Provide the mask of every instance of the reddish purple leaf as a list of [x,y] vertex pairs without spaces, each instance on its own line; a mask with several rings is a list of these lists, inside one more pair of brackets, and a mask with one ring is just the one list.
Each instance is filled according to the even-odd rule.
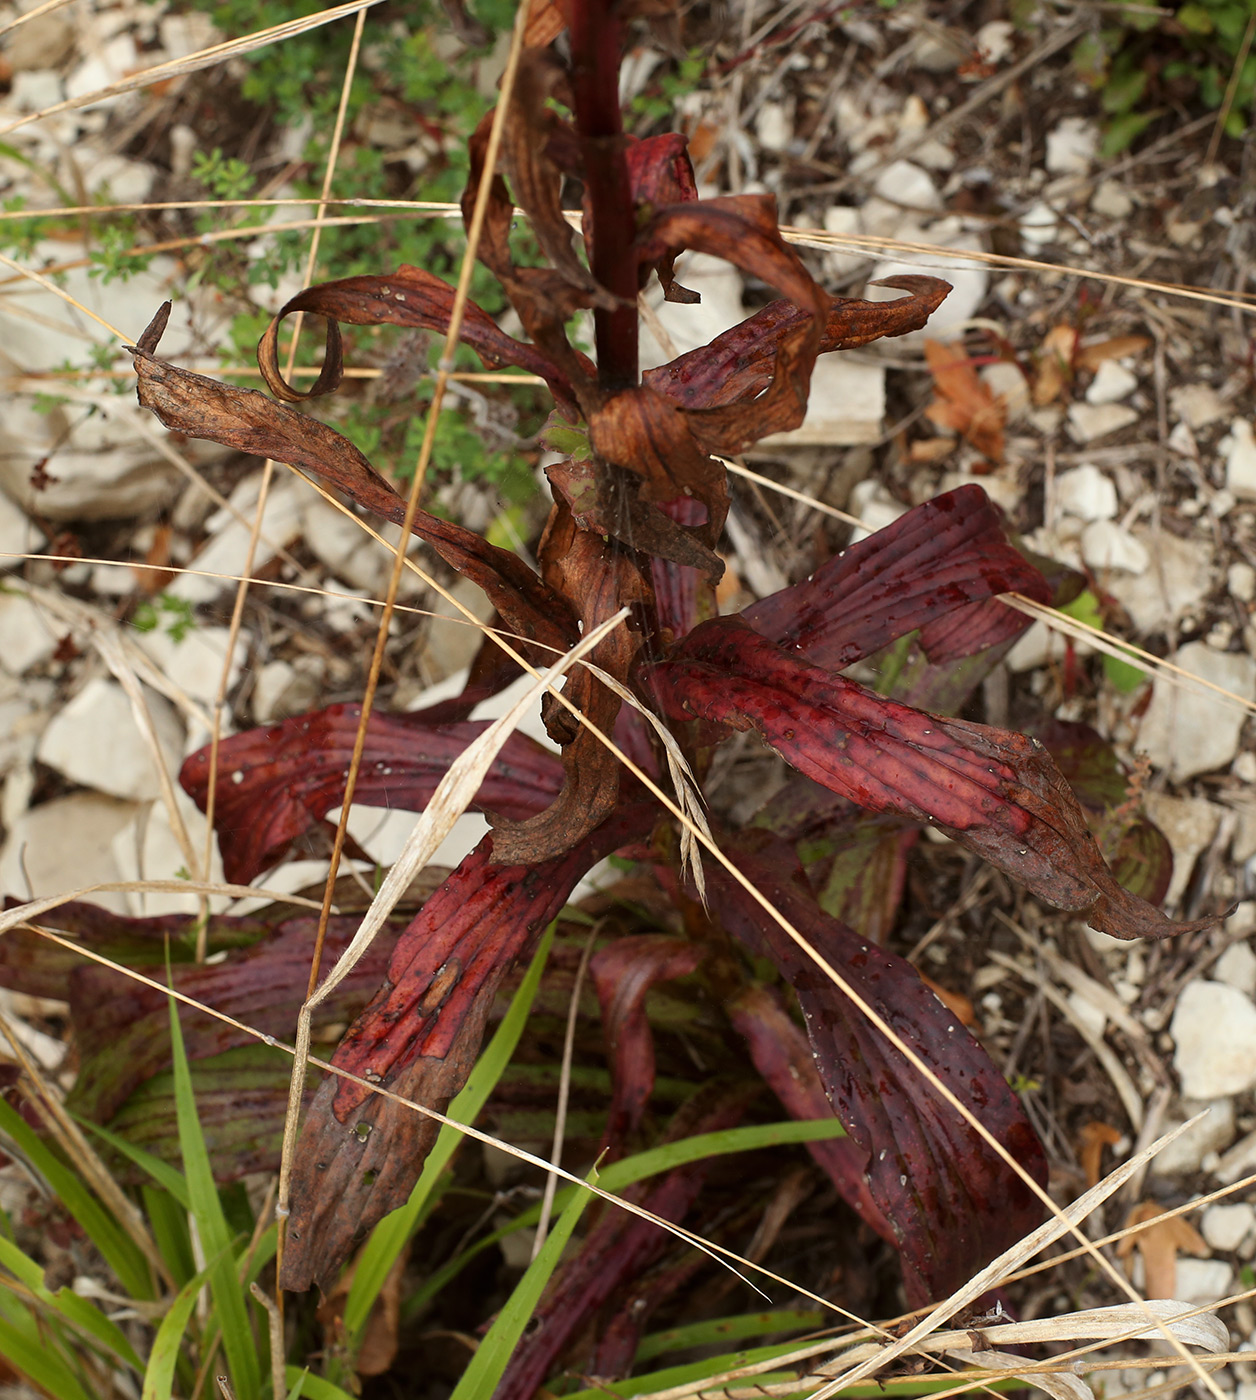
[[[70,902],[40,915],[38,923],[75,941],[81,946],[127,967],[165,967],[167,949],[175,965],[193,961],[198,920],[190,916],[130,917],[84,902]],[[0,937],[0,985],[35,996],[64,999],[70,974],[84,965],[83,957],[20,925]],[[207,950],[212,953],[249,947],[274,932],[274,917],[211,915],[205,930]],[[13,907],[18,901],[8,900],[5,907]]]
[[[345,278],[316,285],[301,292],[287,301],[268,327],[259,345],[259,363],[268,387],[277,398],[291,402],[336,391],[342,376],[342,344],[337,323],[368,325],[388,324],[447,332],[455,293],[450,285],[423,269],[403,264],[392,273]],[[467,301],[459,339],[474,349],[488,369],[514,366],[545,379],[557,399],[571,402],[572,388],[560,370],[533,345],[517,341],[499,329],[495,321],[473,301]],[[287,384],[279,370],[277,336],[280,323],[293,312],[305,312],[327,318],[327,345],[322,372],[312,388],[301,393]]]
[[1019,591],[1042,602],[1050,599],[1045,579],[1005,540],[999,516],[981,487],[969,484],[932,499],[825,563],[812,577],[751,605],[741,616],[760,633],[828,668],[841,669],[911,631],[921,628],[921,643],[930,660],[939,662],[956,660],[1020,634],[1030,620],[993,598],[1000,593]]
[[[244,884],[277,861],[329,811],[340,806],[362,708],[355,704],[342,704],[229,737],[220,743],[215,819],[226,878]],[[485,720],[433,725],[422,714],[394,715],[372,712],[354,801],[366,805],[422,811],[453,759],[489,725]],[[517,732],[503,746],[476,798],[476,808],[520,820],[536,814],[555,800],[563,786],[560,760]],[[210,747],[189,756],[180,775],[180,782],[203,810],[207,802]]]
[[[155,350],[170,306],[167,302],[133,349],[139,403],[152,411],[167,428],[194,438],[214,441],[246,453],[283,462],[321,477],[346,493],[359,505],[394,523],[403,523],[407,504],[346,438],[317,420],[278,403],[258,391],[222,384],[156,358]],[[420,509],[414,514],[413,532],[428,542],[445,561],[483,589],[511,629],[560,652],[573,645],[578,635],[570,609],[515,554],[492,545],[471,531]],[[548,664],[551,652],[523,647]]]
[[[577,882],[595,862],[648,831],[658,810],[652,803],[627,806],[566,855],[532,867],[492,864],[488,837],[429,899],[398,941],[383,988],[346,1034],[334,1058],[339,1067],[441,1111],[465,1082],[477,1056],[494,993],[515,960],[528,954],[545,926],[557,915]],[[406,1201],[438,1132],[432,1120],[354,1084],[336,1079],[325,1082],[317,1092],[298,1145],[283,1286],[300,1292],[316,1282],[328,1292],[344,1260],[381,1217]]]
[[[81,964],[69,978],[70,1011],[82,1062],[68,1105],[95,1121],[106,1122],[139,1084],[170,1065],[169,1002],[167,994],[94,963]],[[298,1011],[306,998],[317,919],[304,917],[288,920],[274,938],[220,963],[171,968],[174,989],[263,1033],[289,1039],[294,1034]],[[339,987],[316,1010],[319,1028],[342,1023],[361,1009],[380,982],[399,931],[395,925],[382,931],[372,948]],[[188,1056],[194,1061],[254,1041],[255,1037],[205,1013],[182,1006],[180,1013]],[[337,916],[329,922],[324,958],[328,967],[344,949],[360,921],[353,916]]]
[[[770,383],[778,347],[796,333],[808,316],[793,300],[777,300],[707,344],[643,374],[642,381],[688,409],[709,409],[752,400]],[[816,354],[861,346],[881,338],[898,336],[921,328],[951,290],[949,283],[930,277],[909,275],[890,278],[876,284],[907,290],[912,295],[889,302],[858,301],[821,294],[822,328]]]
[[[198,1117],[216,1182],[229,1182],[257,1172],[274,1173],[279,1167],[292,1067],[291,1057],[276,1049],[255,1042],[203,1060],[195,1060],[189,1066]],[[134,1091],[107,1126],[130,1143],[181,1169],[183,1165],[173,1077],[165,1072],[148,1080]],[[150,1183],[150,1177],[123,1154],[112,1155],[104,1148],[112,1170],[123,1184],[140,1185]],[[318,1073],[312,1070],[307,1078],[307,1104],[317,1086]]]
[[[1040,1200],[971,1126],[958,1115],[763,909],[719,867],[707,873],[711,903],[723,925],[754,952],[769,955],[798,994],[819,1073],[836,1114],[862,1155],[861,1170],[876,1212],[867,1212],[860,1189],[843,1193],[879,1231],[888,1224],[901,1252],[911,1306],[949,1293],[1039,1222],[1044,1212]],[[879,949],[818,909],[787,846],[767,836],[759,840],[729,838],[725,848],[743,873],[980,1121],[1035,1183],[1046,1186],[1046,1156],[1014,1094],[984,1051],[904,960]]]
[[[673,562],[656,554],[650,561],[659,634],[666,643],[685,635],[700,622],[717,614],[714,589],[699,568]],[[706,507],[691,497],[682,496],[670,501],[660,503],[658,508],[683,527],[694,528],[707,524]]]
[[1092,926],[1121,938],[1158,937],[1210,927],[1214,919],[1179,925],[1119,886],[1092,837],[1079,804],[1042,745],[1024,735],[911,710],[784,652],[736,618],[704,623],[675,649],[679,659],[648,667],[647,675],[665,713],[676,719],[700,718],[738,729],[755,729],[799,771],[871,811],[896,813],[929,822],[1010,874],[1051,905],[1083,913]]
[[655,984],[691,974],[706,955],[699,945],[662,935],[639,935],[620,939],[598,951],[590,961],[590,971],[597,992],[612,1071],[613,1094],[605,1140],[615,1156],[621,1155],[626,1140],[637,1131],[654,1085],[655,1065],[653,1033],[646,1015],[646,995]]
[[[722,401],[719,406],[696,408],[683,416],[694,443],[702,452],[737,453],[769,434],[798,426],[805,415],[812,368],[822,340],[827,299],[779,233],[773,197],[743,195],[672,205],[659,210],[637,239],[638,260],[656,264],[688,248],[725,259],[783,293],[797,314],[775,339],[761,392],[753,402]],[[665,386],[647,378],[638,392],[674,403]]]
[[[677,133],[667,133],[642,140],[629,141],[625,153],[634,204],[640,218],[665,205],[697,201],[698,194],[695,175],[687,148],[687,138]],[[638,277],[643,287],[652,265],[657,273],[667,301],[685,304],[699,303],[700,295],[677,284],[674,275],[674,255],[667,255],[655,264],[641,263],[638,268]],[[586,205],[585,236],[587,242],[591,229]]]
[[[774,990],[757,984],[747,984],[726,1006],[731,1022],[745,1040],[755,1066],[791,1117],[799,1121],[828,1120],[835,1114],[816,1066],[816,1058],[803,1030],[791,1019]],[[841,1195],[880,1236],[897,1248],[900,1241],[871,1194],[864,1170],[868,1151],[849,1137],[805,1144],[819,1167],[828,1175]]]

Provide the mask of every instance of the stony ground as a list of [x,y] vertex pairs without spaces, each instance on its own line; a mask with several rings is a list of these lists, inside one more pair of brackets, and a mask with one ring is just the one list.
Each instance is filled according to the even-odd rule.
[[[935,272],[956,286],[927,332],[821,365],[807,423],[759,450],[750,465],[874,526],[958,482],[979,479],[1036,551],[1086,572],[1102,627],[1229,693],[1200,691],[1168,671],[1122,689],[1089,646],[1035,623],[973,714],[1000,723],[1049,714],[1093,724],[1128,760],[1145,753],[1143,801],[1175,849],[1168,909],[1184,918],[1234,907],[1215,931],[1153,948],[1123,946],[1030,907],[1014,929],[989,916],[990,884],[968,872],[930,919],[923,968],[970,1001],[987,1044],[1022,1086],[1052,1155],[1061,1199],[1084,1187],[1089,1174],[1206,1106],[1209,1114],[1108,1208],[1108,1229],[1145,1201],[1169,1206],[1256,1172],[1256,763],[1250,718],[1256,694],[1256,445],[1253,437],[1252,142],[1215,136],[1208,111],[1179,99],[1120,156],[1100,155],[1110,119],[1072,57],[1098,20],[1088,6],[1057,5],[1021,29],[995,1],[814,13],[796,3],[690,16],[700,78],[688,76],[666,34],[634,53],[625,90],[642,133],[681,120],[710,189],[773,191],[829,289],[857,294],[869,280],[907,270]],[[170,877],[189,864],[151,759],[155,744],[168,770],[205,739],[220,697],[227,731],[359,693],[390,556],[285,474],[270,489],[237,638],[228,630],[258,494],[259,466],[167,435],[135,406],[114,336],[38,284],[0,269],[0,548],[11,585],[0,596],[0,881],[9,895],[54,893],[105,880]],[[214,42],[208,18],[170,6],[80,0],[13,28],[24,7],[0,6],[0,197],[35,209],[206,198],[205,151],[243,161],[256,197],[304,199],[303,133],[236,101],[239,62],[62,111],[58,107]],[[163,353],[215,365],[242,314],[269,312],[299,284],[303,266],[287,265],[277,288],[246,274],[278,247],[273,229],[235,241],[236,284],[205,275],[204,229],[185,213],[152,211],[66,223],[4,252],[24,269],[44,273],[130,339],[172,290],[180,300]],[[729,523],[730,602],[770,592],[846,540],[844,525],[763,488],[744,488]],[[1247,1186],[1197,1217],[1200,1233],[1168,1246],[1173,1296],[1208,1304],[1252,1283],[1256,1214]],[[476,639],[418,585],[409,586],[388,652],[383,702],[405,707],[466,665]],[[415,99],[369,107],[346,133],[346,168],[377,154],[383,194],[410,194],[440,164],[442,115]],[[702,308],[655,307],[657,358],[705,341],[767,297],[726,268],[693,258],[683,280],[703,293]],[[456,409],[483,451],[538,461],[529,409],[468,384]],[[446,472],[437,478],[440,502],[472,524],[528,536],[541,507]],[[49,1071],[61,1062],[57,1007],[7,997],[1,1004]],[[1062,1271],[1022,1302],[1026,1308],[1109,1301],[1094,1282]],[[372,859],[390,860],[407,822],[363,809],[350,829]],[[139,270],[112,277],[110,257],[137,243],[180,241]],[[187,907],[185,895],[112,893],[101,900],[139,913]],[[1236,1345],[1253,1345],[1256,1315],[1245,1302],[1230,1311]],[[371,350],[359,364],[387,376],[422,370]],[[200,815],[179,796],[179,813],[196,853],[205,845]],[[494,57],[469,72],[468,89],[487,95],[500,65]],[[294,889],[327,868],[315,852],[285,873]],[[139,679],[153,734],[142,736],[125,684]],[[220,229],[269,217],[219,210]]]

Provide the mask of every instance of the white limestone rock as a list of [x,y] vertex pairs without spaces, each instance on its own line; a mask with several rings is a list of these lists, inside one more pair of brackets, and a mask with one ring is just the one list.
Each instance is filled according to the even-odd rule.
[[4,492],[0,490],[0,570],[12,568],[21,562],[21,557],[26,554],[40,552],[47,543],[47,537]]
[[794,127],[791,110],[787,104],[776,101],[766,101],[761,106],[755,120],[755,133],[760,146],[767,151],[775,153],[785,152],[794,136]]
[[[702,253],[685,253],[677,260],[676,275],[682,285],[701,294],[701,302],[692,306],[665,302],[657,285],[647,289],[646,297],[672,341],[675,354],[682,354],[706,344],[744,319],[741,273],[728,262]],[[669,362],[674,355],[656,342],[647,325],[642,325],[640,339],[640,363],[643,370]]]
[[1200,1232],[1211,1248],[1220,1251],[1235,1251],[1256,1224],[1256,1208],[1247,1202],[1219,1203],[1210,1206],[1204,1211],[1200,1224]]
[[1088,118],[1075,116],[1062,119],[1046,137],[1046,169],[1053,175],[1088,175],[1095,157],[1099,138],[1098,126]]
[[[979,311],[988,295],[989,273],[985,266],[962,257],[946,256],[946,249],[985,252],[986,246],[980,234],[955,215],[920,224],[903,226],[900,213],[894,227],[884,230],[885,234],[926,243],[940,251],[929,259],[930,273],[950,282],[952,289],[946,299],[930,318],[926,328],[896,339],[892,344],[918,347],[927,339],[947,341],[956,337]],[[878,265],[875,275],[877,280],[902,275],[920,275],[919,263],[889,263]],[[902,290],[870,284],[863,290],[867,300],[888,301],[904,296]]]
[[1233,1268],[1226,1260],[1200,1259],[1179,1255],[1176,1261],[1176,1279],[1173,1296],[1181,1301],[1193,1304],[1206,1305],[1213,1304],[1231,1293],[1234,1280]]
[[1112,180],[1104,180],[1098,185],[1090,202],[1091,210],[1102,217],[1123,221],[1132,213],[1135,206],[1134,201],[1124,187]]
[[1236,942],[1226,949],[1214,966],[1213,973],[1215,979],[1233,987],[1249,997],[1256,997],[1256,954],[1247,942]]
[[1055,498],[1057,506],[1066,514],[1087,522],[1114,519],[1118,510],[1118,498],[1116,488],[1111,479],[1092,463],[1082,463],[1076,467],[1060,473],[1055,480]]
[[62,631],[27,595],[20,593],[0,593],[0,666],[10,675],[19,676],[32,667],[46,660],[54,652]]
[[1184,893],[1197,857],[1211,844],[1219,825],[1222,809],[1203,798],[1176,797],[1160,792],[1149,792],[1144,795],[1144,808],[1149,818],[1161,829],[1172,849],[1174,867],[1171,882],[1164,898],[1172,906]]
[[1012,361],[998,360],[981,368],[978,372],[980,379],[993,395],[1003,400],[1009,425],[1027,416],[1032,404],[1028,382],[1019,366]]
[[1152,1175],[1167,1176],[1190,1175],[1200,1170],[1203,1162],[1211,1154],[1223,1152],[1233,1140],[1235,1132],[1234,1104],[1230,1098],[1219,1098],[1210,1102],[1182,1102],[1182,1117],[1165,1125],[1167,1130],[1178,1127],[1206,1109],[1206,1116],[1166,1146],[1152,1161],[1149,1169]]
[[1138,631],[1145,634],[1163,631],[1197,607],[1211,590],[1214,558],[1211,540],[1198,538],[1181,539],[1166,531],[1144,526],[1133,526],[1131,533],[1146,547],[1153,564],[1144,574],[1136,576],[1115,574],[1107,582],[1108,589],[1129,613]]
[[1059,230],[1059,217],[1049,205],[1042,201],[1037,201],[1020,217],[1019,224],[1021,240],[1027,254],[1032,257],[1055,241]]
[[[44,732],[36,756],[72,782],[121,799],[144,801],[158,797],[160,789],[151,751],[135,720],[128,698],[119,683],[96,676],[53,719]],[[182,753],[184,732],[175,711],[164,698],[146,690],[145,696],[168,770],[176,772]]]
[[[195,604],[210,601],[226,589],[234,586],[234,579],[242,573],[248,556],[250,526],[220,510],[211,518],[210,527],[214,532],[200,552],[191,562],[191,568],[204,572],[179,574],[166,591]],[[260,536],[253,566],[255,570],[270,562],[279,547],[288,545],[300,533],[302,499],[306,489],[290,478],[281,476],[273,480],[266,502]],[[258,478],[248,478],[232,493],[231,502],[247,519],[255,508],[258,496]]]
[[1139,380],[1136,374],[1115,360],[1104,360],[1100,365],[1085,393],[1086,402],[1092,405],[1116,403],[1127,397],[1138,387]]
[[873,188],[877,196],[896,205],[918,210],[932,210],[941,208],[942,200],[934,181],[927,171],[907,160],[895,160],[876,177]]
[[1148,552],[1129,530],[1110,519],[1098,519],[1087,525],[1081,536],[1080,545],[1083,560],[1089,568],[1097,572],[1120,571],[1136,575],[1145,572],[1150,562]]
[[[187,857],[176,835],[164,802],[159,802],[140,811],[132,821],[115,835],[112,843],[113,855],[123,879],[141,881],[186,879],[189,873]],[[194,915],[200,907],[200,896],[191,892],[133,891],[126,895],[132,911],[141,917],[180,913]],[[176,784],[176,801],[191,843],[199,858],[205,849],[205,816]],[[223,877],[220,858],[214,843],[209,880],[221,881]],[[211,897],[211,908],[220,909],[229,901],[222,897]]]
[[1250,422],[1236,417],[1232,422],[1229,435],[1219,444],[1219,451],[1226,464],[1226,486],[1238,500],[1256,501],[1256,442]]
[[161,628],[137,634],[138,644],[153,660],[164,674],[190,697],[209,706],[216,701],[224,671],[228,671],[228,690],[236,684],[248,653],[251,635],[245,631],[238,634],[228,669],[227,659],[230,630],[225,627],[196,625],[178,639],[170,632]]
[[[1239,706],[1221,696],[1173,683],[1162,675],[1155,680],[1152,699],[1139,730],[1137,742],[1156,766],[1166,771],[1177,782],[1230,765],[1236,754],[1246,712]],[[1191,642],[1179,649],[1172,659],[1177,666],[1246,699],[1256,699],[1256,660],[1243,653],[1218,652],[1203,642]]]
[[885,367],[873,361],[858,361],[838,355],[826,355],[818,360],[812,374],[811,391],[803,424],[791,431],[773,434],[761,440],[761,447],[850,445],[875,441],[880,437],[885,413]]
[[1226,402],[1212,386],[1205,383],[1197,383],[1177,386],[1169,392],[1169,402],[1171,411],[1175,417],[1193,431],[1197,431],[1221,419],[1227,411]]
[[[1186,984],[1179,996],[1168,1031],[1175,1043],[1174,1064],[1185,1096],[1206,1100],[1244,1093],[1256,1086],[1256,1003],[1236,989],[1220,982],[1202,979]],[[1214,1150],[1224,1150],[1214,1144]]]
[[1241,560],[1230,565],[1227,570],[1227,589],[1235,599],[1243,603],[1250,603],[1256,600],[1256,568],[1245,561]]
[[[95,884],[122,879],[112,849],[113,836],[134,818],[135,805],[95,793],[76,793],[27,810],[15,819],[0,854],[0,885],[5,893],[22,898],[65,894]],[[120,892],[95,892],[89,896],[92,902],[118,913],[130,913],[126,895]]]
[[1136,410],[1126,405],[1117,403],[1102,403],[1098,404],[1077,402],[1070,405],[1068,412],[1068,432],[1075,441],[1084,445],[1123,429],[1136,422],[1139,416]]

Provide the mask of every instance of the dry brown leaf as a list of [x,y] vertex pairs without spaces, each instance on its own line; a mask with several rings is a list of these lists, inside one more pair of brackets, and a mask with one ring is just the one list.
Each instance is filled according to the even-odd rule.
[[1037,371],[1033,387],[1032,396],[1035,406],[1041,407],[1053,403],[1072,380],[1074,372],[1074,358],[1077,351],[1078,333],[1074,327],[1062,324],[1052,328],[1043,340],[1037,359]]
[[1114,1146],[1121,1138],[1121,1133],[1109,1124],[1096,1120],[1090,1120],[1081,1128],[1079,1158],[1088,1188],[1095,1186],[1101,1178],[1102,1153],[1104,1146]]
[[936,397],[925,411],[929,419],[942,428],[958,433],[992,462],[1001,462],[1003,454],[1003,427],[1006,416],[1006,404],[982,383],[971,360],[961,346],[925,340],[926,357],[934,379]]
[[[400,1316],[401,1279],[411,1250],[408,1244],[394,1261],[370,1310],[359,1351],[354,1360],[354,1368],[359,1376],[383,1375],[391,1366],[397,1354]],[[328,1296],[318,1309],[316,1316],[323,1329],[327,1351],[343,1347],[345,1342],[343,1315],[357,1266],[356,1260],[333,1293]]]
[[1141,336],[1121,336],[1103,340],[1086,346],[1077,351],[1074,363],[1076,368],[1093,372],[1105,361],[1136,355],[1148,348],[1151,343],[1149,338]]
[[524,37],[525,47],[545,47],[555,39],[565,29],[565,21],[559,7],[551,0],[532,0],[529,11]]
[[957,443],[953,437],[935,437],[914,441],[909,448],[909,457],[912,462],[918,464],[929,464],[942,459],[955,449]]
[[1182,1215],[1160,1219],[1166,1212],[1154,1202],[1145,1199],[1131,1209],[1124,1223],[1126,1229],[1144,1226],[1134,1234],[1127,1235],[1118,1243],[1117,1256],[1126,1261],[1126,1269],[1129,1274],[1132,1251],[1136,1246],[1143,1259],[1145,1278],[1143,1292],[1146,1299],[1171,1299],[1175,1297],[1177,1254],[1183,1252],[1198,1257],[1207,1257],[1211,1252],[1205,1240]]

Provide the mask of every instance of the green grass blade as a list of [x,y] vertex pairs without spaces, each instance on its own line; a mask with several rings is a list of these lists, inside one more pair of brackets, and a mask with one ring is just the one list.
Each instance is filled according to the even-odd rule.
[[[351,1352],[356,1354],[372,1308],[395,1261],[437,1194],[435,1188],[464,1135],[449,1127],[443,1127],[407,1203],[380,1222],[361,1255],[345,1306],[344,1325]],[[512,1058],[530,1012],[553,941],[556,925],[549,925],[502,1022],[477,1061],[461,1092],[450,1102],[447,1116],[472,1125]]]
[[286,1367],[286,1381],[290,1388],[288,1400],[294,1400],[298,1393],[303,1400],[354,1400],[353,1396],[335,1384],[324,1379],[310,1374],[308,1370],[291,1365]]
[[0,1354],[12,1367],[31,1381],[35,1386],[60,1400],[94,1400],[57,1354],[49,1346],[37,1327],[26,1333],[8,1321],[0,1320]]
[[[684,1139],[624,1159],[603,1170],[600,1184],[607,1190],[619,1191],[644,1178],[700,1158],[772,1146],[823,1140],[845,1135],[837,1119],[789,1121],[733,1129]],[[403,1320],[410,1320],[429,1300],[439,1294],[470,1261],[508,1235],[536,1223],[540,1215],[539,1203],[520,1213],[515,1219],[474,1244],[422,1283],[403,1308]],[[554,1210],[561,1211],[578,1188],[569,1185],[555,1193]]]
[[148,1263],[138,1248],[112,1216],[83,1183],[75,1172],[61,1161],[9,1103],[0,1099],[0,1132],[11,1140],[34,1169],[44,1178],[54,1195],[83,1229],[109,1265],[127,1293],[139,1299],[150,1299],[154,1294]]
[[[537,1305],[586,1206],[593,1198],[592,1192],[575,1187],[571,1200],[557,1221],[541,1249],[513,1291],[476,1351],[454,1390],[450,1400],[482,1400],[493,1395],[514,1350]],[[597,1185],[598,1174],[595,1167],[586,1179]]]
[[170,1271],[175,1286],[180,1287],[197,1272],[188,1223],[190,1208],[184,1206],[171,1194],[157,1187],[145,1185],[141,1189],[150,1232],[161,1256]]
[[186,1211],[191,1211],[191,1202],[185,1178],[173,1166],[146,1150],[130,1143],[125,1138],[86,1119],[74,1115],[77,1122],[85,1129],[95,1134],[145,1172],[173,1196]]
[[80,1297],[67,1287],[54,1293],[45,1287],[43,1269],[8,1240],[0,1238],[0,1266],[6,1269],[46,1308],[59,1315],[77,1332],[96,1341],[122,1363],[133,1368],[137,1373],[143,1371],[142,1363],[122,1331],[88,1300]]
[[635,1356],[635,1364],[641,1365],[657,1356],[681,1350],[712,1345],[725,1345],[748,1338],[790,1332],[820,1330],[834,1321],[831,1314],[814,1310],[779,1310],[744,1314],[708,1320],[651,1334],[642,1339]]
[[198,1118],[176,1001],[170,998],[172,1064],[179,1140],[192,1211],[206,1259],[215,1260],[208,1268],[209,1283],[236,1400],[257,1400],[261,1387],[261,1372],[257,1344],[252,1331],[244,1292],[237,1275],[232,1247],[233,1242],[213,1178],[209,1157]]
[[216,1260],[214,1265],[209,1266],[190,1280],[179,1290],[159,1328],[154,1339],[145,1373],[141,1400],[171,1400],[174,1377],[179,1358],[182,1341],[199,1293],[211,1271],[218,1264]]

